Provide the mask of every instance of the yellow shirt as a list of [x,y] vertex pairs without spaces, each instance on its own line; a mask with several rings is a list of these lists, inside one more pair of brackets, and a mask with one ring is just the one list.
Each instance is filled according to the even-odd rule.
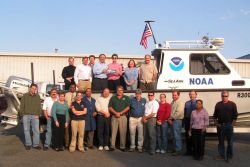
[[144,83],[156,82],[153,79],[154,74],[156,77],[156,75],[158,72],[158,71],[155,65],[151,63],[149,64],[145,64],[145,63],[141,65],[140,70],[140,81]]
[[69,109],[71,105],[74,100],[75,102],[76,92],[72,93],[71,92],[67,92],[65,95],[65,101],[67,102]]

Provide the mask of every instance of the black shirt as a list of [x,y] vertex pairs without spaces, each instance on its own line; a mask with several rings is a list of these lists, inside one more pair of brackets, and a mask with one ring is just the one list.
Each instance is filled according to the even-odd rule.
[[[79,103],[78,104],[75,100],[73,103],[72,101],[72,106],[74,106],[75,110],[80,111],[84,112],[83,111],[83,109],[87,107],[86,106],[84,102],[82,101]],[[85,115],[87,114],[81,115],[75,115],[72,111],[72,118],[70,119],[75,120],[85,120]]]
[[69,82],[70,81],[66,80],[66,78],[71,77],[73,77],[71,81],[71,83],[74,83],[74,74],[76,67],[72,65],[71,65],[64,67],[62,73],[62,78],[63,78],[65,82]]
[[221,101],[216,104],[214,112],[213,117],[218,120],[218,123],[232,123],[232,121],[237,119],[238,114],[237,109],[237,107],[235,103],[231,101],[229,101],[226,103],[225,103],[222,101]]

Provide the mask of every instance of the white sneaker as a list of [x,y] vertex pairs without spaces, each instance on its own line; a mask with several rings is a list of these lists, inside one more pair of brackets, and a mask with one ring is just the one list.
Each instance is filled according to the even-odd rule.
[[103,150],[103,146],[99,146],[98,150],[101,151]]
[[158,150],[157,148],[156,153],[160,153],[161,152],[159,148]]
[[167,152],[165,150],[161,150],[160,152],[161,154],[165,154]]
[[104,149],[105,151],[109,151],[109,147],[107,146],[105,146]]

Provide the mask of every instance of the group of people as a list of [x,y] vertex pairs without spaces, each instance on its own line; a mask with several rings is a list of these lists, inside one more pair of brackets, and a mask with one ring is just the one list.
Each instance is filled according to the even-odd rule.
[[124,69],[122,64],[118,64],[118,55],[114,53],[111,57],[112,59],[112,63],[108,64],[105,62],[106,56],[105,54],[99,54],[99,61],[95,62],[95,55],[85,56],[82,59],[82,63],[74,67],[74,58],[72,57],[68,58],[69,65],[63,68],[62,72],[62,76],[64,80],[65,84],[65,90],[69,90],[69,86],[75,83],[79,91],[85,91],[88,87],[95,91],[100,91],[104,89],[104,88],[108,88],[113,91],[116,90],[116,86],[122,85],[124,89],[129,90],[135,90],[139,87],[143,90],[154,90],[158,72],[156,67],[151,61],[151,55],[145,55],[145,62],[138,68],[136,64],[135,60],[131,59],[128,63],[128,67]]
[[[86,148],[94,149],[93,137],[96,130],[99,150],[114,151],[116,148],[116,141],[118,129],[119,129],[119,148],[123,151],[127,151],[126,144],[127,126],[130,137],[130,146],[128,151],[133,152],[137,147],[138,152],[149,152],[150,155],[157,153],[163,154],[167,152],[177,156],[182,154],[182,141],[181,134],[182,124],[184,122],[186,142],[186,151],[185,155],[193,155],[194,159],[198,160],[202,160],[204,155],[206,129],[209,124],[209,117],[207,111],[203,107],[203,100],[196,99],[197,93],[194,91],[189,92],[190,100],[184,104],[180,99],[180,92],[176,91],[172,91],[172,102],[169,104],[166,100],[166,94],[162,93],[159,97],[159,101],[156,100],[154,92],[149,92],[147,101],[142,95],[142,90],[138,88],[135,92],[135,96],[131,97],[124,95],[124,90],[122,86],[118,86],[115,95],[111,97],[109,88],[104,89],[101,96],[95,100],[91,95],[92,91],[88,88],[84,96],[79,92],[75,92],[75,85],[71,84],[69,93],[59,93],[58,97],[56,89],[52,89],[49,97],[46,98],[43,105],[44,114],[47,120],[47,127],[46,138],[43,149],[47,151],[51,145],[57,151],[62,151],[67,147],[71,153],[76,150],[76,146],[79,151],[85,152]],[[219,142],[218,148],[219,154],[215,159],[224,159],[228,161],[233,157],[233,127],[237,118],[237,108],[234,102],[228,100],[229,95],[227,91],[222,91],[222,100],[216,104],[213,116],[216,122]],[[27,151],[32,148],[40,149],[39,126],[39,116],[41,115],[40,98],[38,94],[36,94],[37,86],[33,83],[30,87],[30,92],[24,95],[21,101],[21,114],[23,117],[23,123],[25,138],[25,144]],[[169,130],[173,134],[174,148],[168,146],[168,135]],[[33,145],[31,141],[30,126],[32,127],[33,135]],[[226,137],[228,144],[227,148],[225,152],[224,141]],[[139,133],[136,140],[136,131]]]
[[[182,136],[181,137],[183,125],[185,130],[186,155],[192,155],[195,160],[202,160],[204,155],[206,129],[209,125],[209,114],[203,106],[203,101],[197,98],[197,92],[193,90],[189,92],[190,100],[184,103],[180,98],[180,92],[176,90],[172,91],[172,101],[168,103],[166,97],[166,93],[161,93],[158,100],[153,90],[157,75],[157,70],[155,66],[150,63],[150,55],[145,55],[145,62],[139,69],[135,68],[135,62],[131,59],[128,64],[129,68],[123,74],[128,90],[134,90],[135,95],[131,97],[124,95],[124,87],[120,85],[119,77],[122,76],[122,68],[117,62],[118,55],[112,54],[113,63],[109,65],[105,64],[105,55],[100,54],[98,64],[93,61],[88,65],[88,59],[95,59],[92,57],[83,57],[83,63],[75,68],[73,77],[68,75],[73,69],[73,58],[69,58],[70,65],[64,68],[63,73],[66,88],[70,88],[67,93],[62,92],[58,93],[54,87],[50,92],[50,96],[45,99],[42,107],[43,113],[47,121],[47,125],[46,138],[44,143],[43,150],[47,150],[51,147],[58,151],[63,151],[66,147],[71,153],[77,149],[81,152],[94,148],[94,133],[97,137],[97,144],[98,150],[112,151],[116,150],[117,144],[117,133],[119,132],[119,148],[121,151],[138,152],[147,152],[151,155],[158,153],[170,153],[174,156],[178,156],[182,154],[183,147]],[[216,104],[213,117],[217,126],[217,132],[219,141],[218,148],[219,155],[214,159],[230,161],[233,156],[233,127],[237,119],[237,109],[236,104],[228,99],[229,95],[228,91],[222,91],[221,96],[222,100]],[[23,117],[23,123],[25,138],[25,146],[28,151],[32,148],[41,149],[40,145],[39,130],[39,117],[41,114],[41,104],[39,95],[37,93],[37,84],[31,84],[29,92],[22,97],[21,102],[20,112]],[[92,96],[92,89],[102,91],[101,96],[95,99]],[[173,135],[173,147],[170,146],[168,140],[169,132]],[[147,99],[141,96],[144,90],[149,90]],[[130,144],[129,148],[126,147],[128,134],[130,137]],[[30,133],[30,127],[32,127],[33,135],[33,145]],[[140,88],[137,88],[137,76],[139,76]],[[112,97],[110,91],[115,88],[116,92]],[[226,137],[228,146],[226,150],[224,143]]]

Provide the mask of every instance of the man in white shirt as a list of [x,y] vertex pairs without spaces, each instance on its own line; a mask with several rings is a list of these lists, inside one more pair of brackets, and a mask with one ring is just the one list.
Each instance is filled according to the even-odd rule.
[[82,64],[78,65],[75,70],[74,77],[75,82],[77,87],[78,87],[78,90],[84,91],[88,88],[92,89],[91,88],[92,76],[92,69],[88,64],[88,57],[86,56],[85,55],[82,59]]
[[44,115],[47,121],[47,129],[45,142],[44,147],[44,151],[47,151],[50,146],[51,142],[52,133],[51,126],[52,119],[51,118],[51,109],[54,102],[57,101],[57,90],[54,88],[52,88],[50,92],[50,97],[46,97],[43,104],[43,109]]
[[98,131],[97,137],[98,135],[99,150],[102,151],[103,149],[103,148],[107,151],[109,150],[109,146],[108,148],[109,143],[109,139],[110,123],[110,119],[109,106],[108,108],[110,97],[110,90],[107,88],[106,87],[103,91],[102,96],[97,99],[96,102],[96,109],[98,114],[97,117],[97,133]]
[[156,118],[159,106],[159,104],[155,99],[155,93],[153,92],[149,92],[148,95],[148,100],[145,106],[145,113],[142,119],[142,120],[144,124],[144,149],[148,151],[150,155],[154,155],[155,154],[156,144]]

